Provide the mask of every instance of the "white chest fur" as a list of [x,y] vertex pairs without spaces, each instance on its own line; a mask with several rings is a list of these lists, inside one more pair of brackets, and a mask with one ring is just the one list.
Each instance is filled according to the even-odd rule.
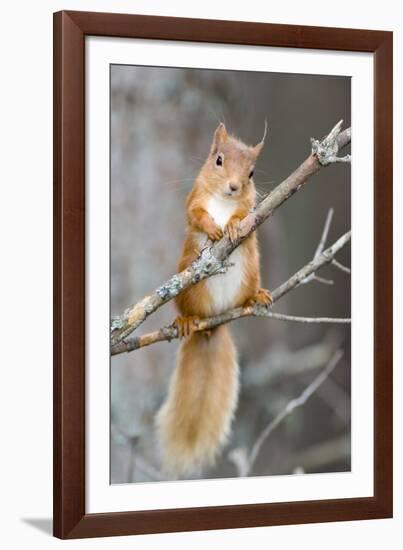
[[236,209],[236,201],[217,196],[214,196],[209,199],[207,206],[207,210],[210,215],[218,226],[223,229]]
[[[243,248],[241,244],[230,256],[229,260],[231,264],[226,273],[213,276],[207,280],[207,284],[213,304],[213,313],[218,314],[234,306],[238,294],[242,283],[243,275]],[[236,204],[234,200],[218,197],[211,197],[206,208],[208,212],[218,226],[223,229],[236,209]]]

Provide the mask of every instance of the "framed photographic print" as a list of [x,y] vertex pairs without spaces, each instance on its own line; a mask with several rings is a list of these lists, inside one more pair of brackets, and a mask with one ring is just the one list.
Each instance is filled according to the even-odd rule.
[[54,21],[54,535],[61,538],[72,538],[380,518],[392,516],[392,32],[81,12],[57,12]]

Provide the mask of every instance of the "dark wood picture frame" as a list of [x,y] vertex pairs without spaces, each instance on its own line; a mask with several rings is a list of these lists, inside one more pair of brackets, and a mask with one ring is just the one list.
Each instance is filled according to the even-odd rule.
[[[190,19],[118,14],[62,11],[54,14],[54,535],[61,538],[74,538],[245,527],[392,517],[392,204],[392,32],[227,21]],[[374,497],[162,510],[86,514],[85,486],[85,167],[85,37],[89,35],[186,41],[366,52],[374,53],[374,118],[375,124],[374,145],[375,257],[374,386]]]

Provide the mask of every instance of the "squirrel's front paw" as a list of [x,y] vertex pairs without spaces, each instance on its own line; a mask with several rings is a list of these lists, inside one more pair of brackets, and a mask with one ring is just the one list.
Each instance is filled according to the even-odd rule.
[[189,336],[196,331],[199,323],[200,318],[196,316],[182,317],[178,316],[173,323],[173,326],[175,326],[178,332],[178,338],[183,338]]
[[252,306],[256,304],[266,305],[268,306],[272,305],[273,301],[273,299],[271,293],[266,289],[260,289],[256,294],[245,303],[245,306]]
[[224,233],[230,240],[233,244],[238,241],[238,240],[240,236],[240,225],[241,219],[236,217],[232,218],[231,218],[227,224],[224,229]]
[[206,232],[210,240],[215,241],[220,240],[223,236],[223,232],[220,227],[213,222],[206,227]]

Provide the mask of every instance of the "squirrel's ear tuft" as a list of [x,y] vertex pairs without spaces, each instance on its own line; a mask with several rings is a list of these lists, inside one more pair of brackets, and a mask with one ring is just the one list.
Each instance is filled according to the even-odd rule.
[[264,145],[267,134],[268,127],[267,124],[267,120],[265,120],[265,124],[264,133],[262,140],[256,145],[253,148],[252,146],[252,151],[256,159],[259,155]]
[[221,145],[227,140],[228,135],[224,123],[221,122],[215,131],[213,140],[211,148],[211,154],[215,154],[218,150]]

